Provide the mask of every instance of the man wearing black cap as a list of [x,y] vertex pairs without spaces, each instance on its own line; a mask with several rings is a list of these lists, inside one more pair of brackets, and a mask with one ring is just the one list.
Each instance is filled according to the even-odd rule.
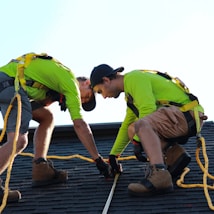
[[[199,113],[199,126],[202,126],[203,121],[207,117],[203,115],[204,109],[199,103],[197,97],[189,93],[186,86],[178,79],[175,79],[166,74],[161,73],[157,71],[145,70],[134,70],[123,75],[119,74],[125,69],[122,67],[115,69],[105,64],[101,64],[93,69],[90,76],[91,86],[95,92],[100,94],[105,98],[109,97],[118,98],[121,92],[125,92],[125,98],[127,105],[126,116],[120,128],[113,146],[110,152],[109,159],[110,164],[115,173],[119,173],[120,169],[116,158],[124,151],[129,142],[129,138],[133,138],[136,157],[140,160],[149,162],[149,169],[144,178],[138,183],[133,183],[129,184],[128,189],[130,194],[138,196],[145,196],[153,194],[166,193],[173,191],[173,187],[172,176],[178,176],[188,164],[190,161],[190,156],[180,144],[186,143],[189,137],[196,135],[196,129],[195,116],[192,109]],[[142,156],[142,151],[146,153],[146,157]]]
[[[96,104],[94,94],[91,88],[89,79],[80,77],[76,79],[72,71],[53,58],[45,54],[41,54],[29,53],[11,61],[4,66],[0,67],[0,107],[3,118],[5,117],[9,105],[15,93],[16,87],[21,97],[21,123],[16,148],[17,148],[16,155],[20,153],[27,146],[28,140],[28,129],[31,118],[39,123],[34,135],[34,155],[32,169],[32,186],[36,187],[59,183],[67,182],[68,176],[66,171],[56,170],[50,162],[46,158],[49,147],[54,126],[53,115],[48,106],[53,102],[58,101],[62,111],[68,110],[76,133],[79,138],[95,162],[98,169],[105,177],[109,177],[110,169],[108,164],[104,162],[102,158],[99,154],[94,141],[93,135],[89,126],[84,120],[81,112],[81,108],[87,111],[92,110]],[[13,107],[9,115],[7,123],[7,141],[4,145],[0,147],[0,175],[4,172],[8,166],[10,157],[12,151],[16,128],[17,106],[17,102],[13,102]],[[17,202],[21,197],[20,192],[10,190],[8,197],[7,202]],[[3,198],[4,191],[0,183],[0,200]]]

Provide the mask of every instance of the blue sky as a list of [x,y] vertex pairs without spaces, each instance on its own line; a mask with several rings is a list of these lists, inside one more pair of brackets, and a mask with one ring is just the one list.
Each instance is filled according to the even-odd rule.
[[[213,54],[214,50],[214,12],[214,0],[208,0],[114,0],[39,0],[35,1],[25,0],[9,0],[1,2],[0,13],[0,24],[1,28],[0,41],[0,64],[3,65],[11,59],[28,52],[47,53],[53,56],[69,67],[78,76],[89,76],[94,66],[105,62],[113,67],[125,66],[125,72],[137,69],[153,69],[168,73],[183,80],[189,88],[191,92],[197,95],[210,120],[214,120],[214,113],[211,104],[212,94],[214,90],[213,78],[214,66]],[[118,99],[104,99],[97,94],[97,108],[91,112],[83,112],[86,121],[90,123],[117,122],[123,120],[126,106],[122,93]],[[55,125],[72,124],[68,113],[60,112],[56,103],[52,107],[55,114]],[[36,125],[32,121],[31,126]]]

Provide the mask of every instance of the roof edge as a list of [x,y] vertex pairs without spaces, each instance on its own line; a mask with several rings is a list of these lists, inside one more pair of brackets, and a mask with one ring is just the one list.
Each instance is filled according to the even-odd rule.
[[[92,131],[95,138],[112,138],[112,136],[116,136],[117,133],[121,125],[121,122],[114,122],[112,123],[99,123],[89,124],[89,127],[90,125]],[[76,139],[78,138],[75,132],[73,125],[65,125],[61,126],[61,125],[59,126],[55,126],[53,133],[52,138],[54,141],[58,141],[61,139],[70,139],[68,138]],[[32,141],[33,139],[33,135],[35,131],[35,129],[37,128],[33,127],[29,129],[29,141]]]

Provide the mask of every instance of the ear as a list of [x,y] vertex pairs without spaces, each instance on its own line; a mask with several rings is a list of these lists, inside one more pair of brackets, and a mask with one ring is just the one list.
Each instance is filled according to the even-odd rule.
[[85,85],[90,85],[90,80],[88,79],[84,81]]
[[103,82],[105,83],[109,83],[111,80],[107,77],[103,77]]

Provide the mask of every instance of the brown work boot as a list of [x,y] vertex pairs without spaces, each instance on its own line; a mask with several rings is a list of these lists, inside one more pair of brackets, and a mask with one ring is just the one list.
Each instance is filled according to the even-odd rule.
[[40,158],[33,162],[32,177],[32,187],[36,187],[49,185],[54,184],[62,183],[66,183],[66,182],[68,178],[67,172],[63,170],[58,170],[54,169],[52,162],[46,160],[42,158]]
[[164,158],[165,162],[166,165],[168,170],[172,176],[174,178],[175,178],[181,174],[186,166],[188,165],[191,160],[191,156],[185,150],[182,146],[176,143],[167,148],[164,154]]
[[158,194],[162,194],[169,193],[173,191],[173,185],[171,176],[168,170],[166,170],[164,165],[160,164],[156,165],[151,165],[148,174],[146,174],[145,178],[138,183],[133,183],[129,184],[128,189],[128,190],[131,195],[138,196],[148,196]]
[[[18,202],[21,198],[21,193],[17,190],[10,190],[9,188],[8,192],[7,203],[9,203]],[[5,192],[5,190],[3,186],[2,185],[2,181],[0,178],[0,201],[2,202]]]

